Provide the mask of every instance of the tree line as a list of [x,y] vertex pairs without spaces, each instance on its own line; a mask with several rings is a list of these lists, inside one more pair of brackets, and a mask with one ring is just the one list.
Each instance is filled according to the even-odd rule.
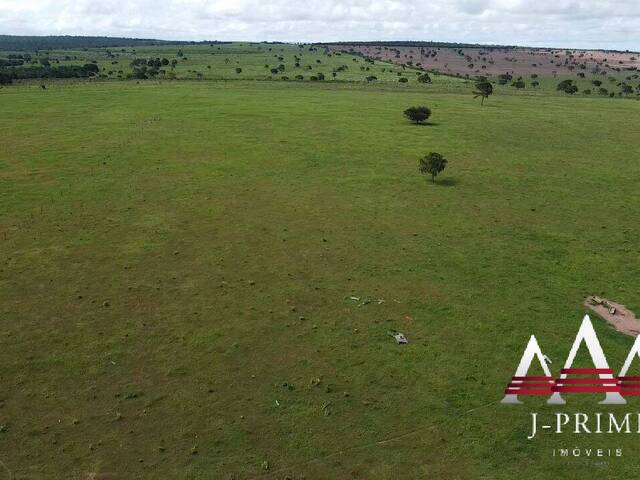
[[[44,62],[38,65],[12,65],[10,59],[0,59],[0,84],[10,84],[15,80],[49,78],[82,78],[91,77],[97,75],[99,69],[98,65],[91,63],[87,63],[83,65],[52,65],[47,62]],[[6,64],[8,60],[10,65]],[[4,67],[1,63],[5,63]]]

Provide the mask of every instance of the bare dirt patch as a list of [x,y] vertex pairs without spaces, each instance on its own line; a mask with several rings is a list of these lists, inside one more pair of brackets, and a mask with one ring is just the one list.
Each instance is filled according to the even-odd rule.
[[636,337],[640,332],[640,320],[636,317],[634,313],[621,304],[596,296],[590,296],[585,299],[584,305],[596,313],[604,319],[619,332]]

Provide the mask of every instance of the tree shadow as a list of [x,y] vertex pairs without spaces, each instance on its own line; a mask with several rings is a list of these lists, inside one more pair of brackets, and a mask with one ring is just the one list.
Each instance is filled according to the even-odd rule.
[[448,187],[452,187],[457,185],[460,183],[458,179],[452,178],[447,178],[440,180],[436,180],[435,184],[438,186]]
[[423,126],[421,127],[430,126],[437,126],[441,124],[434,122],[427,122],[415,123],[414,121],[413,125],[418,126]]

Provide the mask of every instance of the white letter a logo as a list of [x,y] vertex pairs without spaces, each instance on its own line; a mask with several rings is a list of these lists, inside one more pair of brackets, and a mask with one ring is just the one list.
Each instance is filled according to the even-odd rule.
[[[545,361],[535,336],[532,335],[521,359],[511,383],[510,382],[505,391],[505,397],[500,402],[506,404],[522,404],[518,399],[518,394],[531,394],[538,395],[551,393],[551,386],[553,378]],[[527,373],[535,356],[538,360],[546,377],[528,377]]]
[[[589,317],[585,315],[561,374],[560,378],[556,380],[556,384],[553,395],[548,399],[547,403],[557,405],[566,403],[559,392],[605,392],[606,398],[599,404],[626,404],[625,399],[621,396],[617,382],[613,375],[613,370],[609,368],[607,361]],[[571,368],[582,341],[584,341],[595,368]],[[567,380],[567,374],[590,375],[598,375],[599,380],[586,378],[572,379]],[[599,386],[585,386],[590,383]]]

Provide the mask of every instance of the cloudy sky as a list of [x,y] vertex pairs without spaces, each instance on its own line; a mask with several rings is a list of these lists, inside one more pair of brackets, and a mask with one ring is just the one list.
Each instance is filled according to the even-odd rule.
[[44,35],[48,34],[101,35],[187,40],[213,40],[326,41],[349,40],[421,40],[589,48],[608,48],[640,50],[640,0],[394,0],[90,0],[0,0],[0,34]]

